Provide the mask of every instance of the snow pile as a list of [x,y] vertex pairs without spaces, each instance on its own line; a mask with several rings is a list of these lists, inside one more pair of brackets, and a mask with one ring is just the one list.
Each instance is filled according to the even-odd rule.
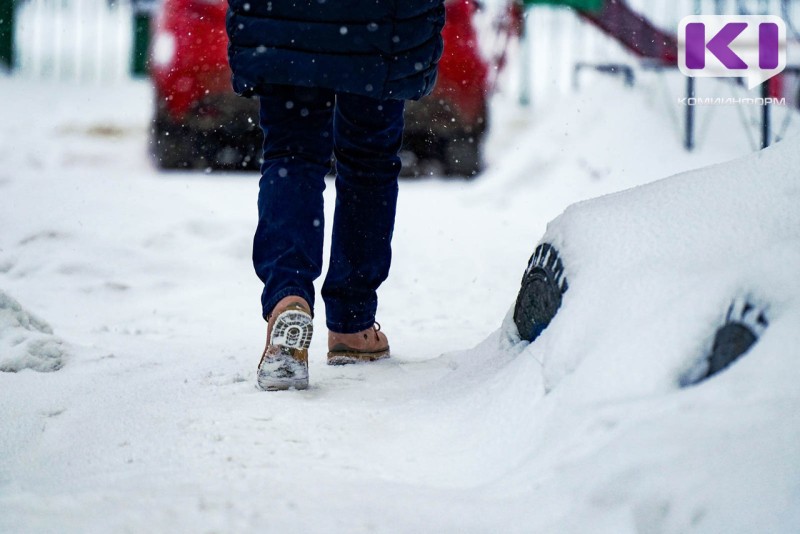
[[63,366],[66,355],[62,340],[55,336],[50,326],[27,311],[15,300],[0,289],[0,372],[16,372],[26,369],[30,369],[41,372],[56,371]]
[[[707,345],[734,297],[749,297],[768,306],[776,333],[795,318],[800,308],[800,203],[800,139],[794,138],[752,156],[571,206],[565,213],[550,224],[543,239],[555,245],[563,256],[571,286],[554,325],[570,325],[558,334],[555,328],[533,354],[542,356],[548,390],[584,363],[593,371],[616,375],[613,383],[606,384],[609,395],[622,396],[649,394],[673,388],[682,370],[708,351]],[[604,354],[598,362],[589,354]],[[789,350],[793,345],[784,339],[783,343]]]
[[[474,365],[505,352],[508,366],[497,375],[523,374],[531,397],[524,436],[532,442],[512,444],[526,450],[511,476],[510,492],[528,493],[549,512],[543,514],[559,532],[751,532],[792,532],[800,522],[800,389],[800,209],[800,139],[794,138],[755,155],[571,206],[549,225],[543,239],[560,249],[570,286],[555,320],[533,344],[517,343],[515,324],[507,317],[500,336],[464,356]],[[770,324],[754,347],[731,367],[701,384],[681,390],[680,379],[710,353],[712,341],[733,299],[745,298],[765,307]],[[567,505],[551,495],[572,495]],[[518,399],[518,391],[503,396]]]

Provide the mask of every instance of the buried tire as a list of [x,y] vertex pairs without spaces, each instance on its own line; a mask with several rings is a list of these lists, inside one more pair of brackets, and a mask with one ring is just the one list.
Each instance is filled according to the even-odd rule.
[[681,377],[680,382],[681,387],[685,387],[700,383],[726,369],[749,351],[756,343],[769,325],[765,308],[757,305],[746,299],[735,299],[730,306],[726,315],[725,323],[717,329],[710,354],[700,362],[700,364]]
[[563,294],[569,289],[562,261],[557,250],[551,244],[543,243],[538,246],[531,257],[522,280],[521,287],[515,305],[513,318],[521,339],[532,342],[540,335],[553,319],[561,305]]

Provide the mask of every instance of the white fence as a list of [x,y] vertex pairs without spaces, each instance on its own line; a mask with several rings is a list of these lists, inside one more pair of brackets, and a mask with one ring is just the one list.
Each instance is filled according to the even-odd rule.
[[42,79],[83,82],[101,82],[118,81],[129,77],[133,35],[132,8],[129,2],[110,3],[106,0],[26,0],[17,7],[15,36],[16,74],[20,76]]

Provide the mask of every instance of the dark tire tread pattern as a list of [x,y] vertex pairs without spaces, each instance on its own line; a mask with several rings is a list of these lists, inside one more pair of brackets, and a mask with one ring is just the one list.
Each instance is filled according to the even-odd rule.
[[532,342],[539,336],[550,323],[555,316],[562,303],[562,295],[569,289],[563,263],[556,248],[548,243],[542,243],[536,249],[530,259],[521,284],[514,311],[514,321],[516,325],[521,339]]

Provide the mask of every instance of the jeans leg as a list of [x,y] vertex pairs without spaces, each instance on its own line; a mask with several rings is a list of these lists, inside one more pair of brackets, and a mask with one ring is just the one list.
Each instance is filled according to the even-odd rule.
[[382,101],[356,95],[338,94],[334,116],[334,149],[337,170],[336,187],[337,194],[333,226],[330,265],[322,290],[326,308],[328,329],[341,333],[352,333],[366,329],[374,323],[377,306],[377,289],[388,276],[391,260],[391,242],[394,226],[398,188],[397,179],[401,166],[398,154],[402,141],[404,101],[398,100]]
[[321,274],[324,227],[323,200],[324,178],[329,170],[333,146],[332,121],[335,96],[333,91],[273,85],[260,98],[260,125],[264,133],[262,175],[259,185],[258,207],[259,219],[253,246],[253,262],[257,274],[264,284],[262,299],[263,314],[265,319],[279,300],[286,296],[293,295],[304,297],[313,308],[314,302],[313,281]]

